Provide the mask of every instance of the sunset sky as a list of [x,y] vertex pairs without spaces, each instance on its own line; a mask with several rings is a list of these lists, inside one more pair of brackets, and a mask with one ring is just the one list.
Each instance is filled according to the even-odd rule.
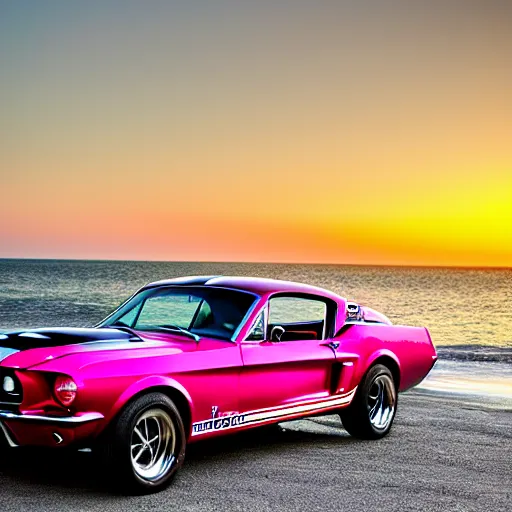
[[0,0],[0,257],[295,262],[480,266],[512,266],[512,2],[505,0],[355,1],[328,0],[186,1],[51,1],[29,2]]

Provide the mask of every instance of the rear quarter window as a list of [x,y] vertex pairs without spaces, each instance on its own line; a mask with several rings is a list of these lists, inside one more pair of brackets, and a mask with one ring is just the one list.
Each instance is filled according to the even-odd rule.
[[293,297],[277,297],[270,300],[269,307],[269,323],[274,325],[279,324],[321,321],[325,319],[326,311],[326,305],[324,302],[312,299]]

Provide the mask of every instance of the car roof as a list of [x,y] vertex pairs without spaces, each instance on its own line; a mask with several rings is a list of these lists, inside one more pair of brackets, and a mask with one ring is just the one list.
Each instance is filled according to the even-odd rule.
[[150,288],[162,286],[211,286],[235,289],[246,291],[261,295],[276,293],[280,292],[309,294],[318,295],[336,300],[342,298],[332,292],[322,288],[306,284],[288,281],[264,278],[231,276],[189,276],[159,281],[147,284],[144,288]]

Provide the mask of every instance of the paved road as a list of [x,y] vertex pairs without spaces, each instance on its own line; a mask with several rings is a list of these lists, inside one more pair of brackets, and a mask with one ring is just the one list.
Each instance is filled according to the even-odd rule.
[[185,511],[372,511],[512,511],[512,412],[502,410],[413,392],[401,396],[399,412],[391,434],[379,442],[363,442],[352,439],[340,427],[339,420],[334,416],[294,422],[190,446],[185,465],[170,488],[162,493],[140,497],[113,496],[97,478],[90,454],[81,453],[52,455],[0,455],[0,510],[6,512],[70,510],[110,512],[178,510]]

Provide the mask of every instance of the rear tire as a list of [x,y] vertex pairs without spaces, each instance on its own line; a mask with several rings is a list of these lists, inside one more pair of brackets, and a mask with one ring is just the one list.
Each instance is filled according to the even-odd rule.
[[113,484],[121,491],[128,494],[145,494],[160,491],[170,484],[175,474],[183,462],[185,454],[186,438],[184,425],[177,407],[168,397],[160,393],[151,393],[142,396],[131,403],[123,410],[117,420],[111,427],[100,446],[101,455]]
[[350,405],[342,410],[339,414],[344,427],[352,436],[362,439],[380,439],[389,433],[396,413],[397,405],[397,391],[393,376],[389,368],[381,364],[376,364],[369,369],[363,378]]

